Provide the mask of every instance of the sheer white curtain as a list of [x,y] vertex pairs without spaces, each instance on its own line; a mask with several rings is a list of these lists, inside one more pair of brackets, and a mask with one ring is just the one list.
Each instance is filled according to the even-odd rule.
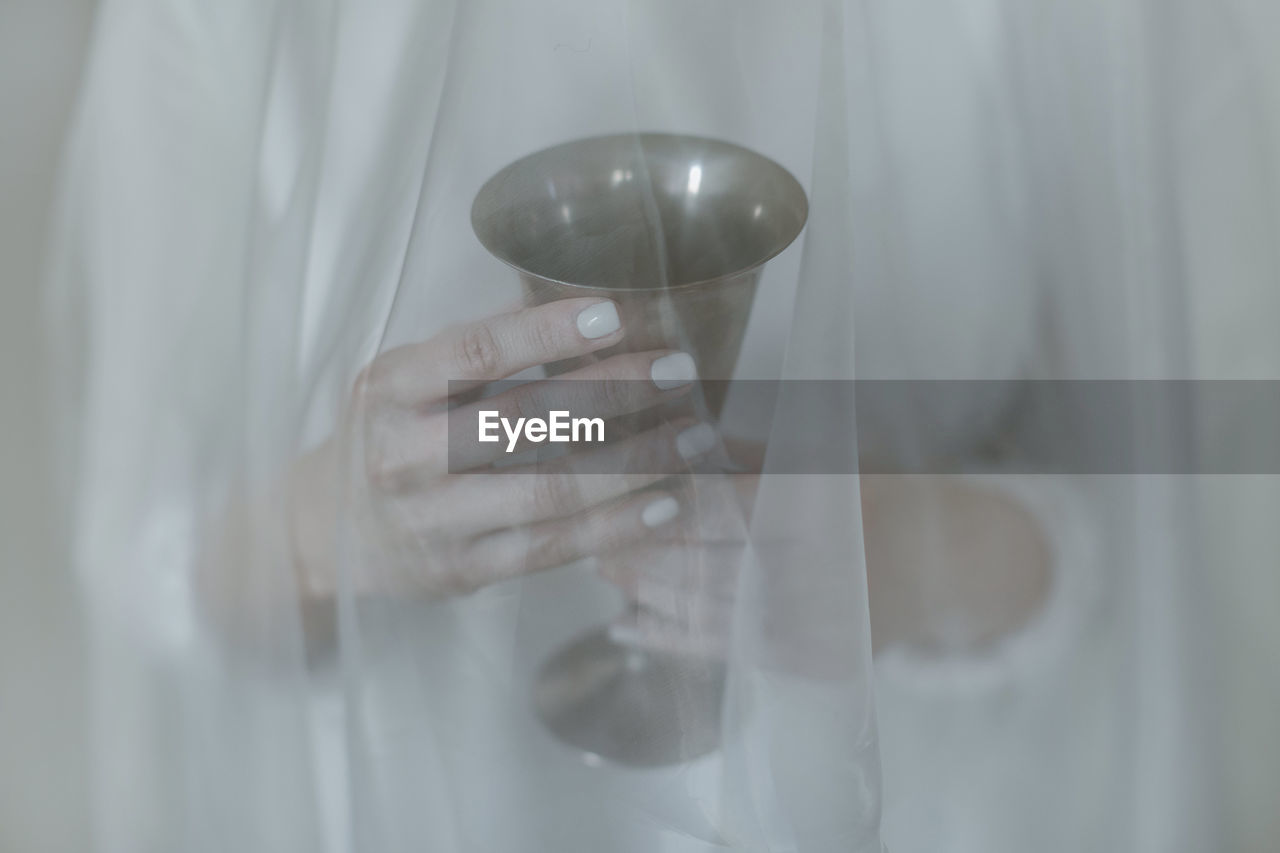
[[[804,439],[785,418],[756,425],[769,446],[734,605],[723,750],[705,760],[646,772],[590,765],[548,738],[529,708],[529,679],[564,640],[615,615],[619,597],[581,564],[439,603],[359,596],[351,499],[363,471],[357,443],[328,547],[339,556],[335,635],[318,644],[298,599],[281,472],[334,431],[359,369],[389,349],[504,309],[520,296],[516,279],[472,237],[468,208],[485,178],[520,155],[579,136],[659,130],[728,139],[774,158],[801,180],[811,203],[806,236],[765,270],[739,372],[788,379],[1193,379],[1189,312],[1219,278],[1241,293],[1274,285],[1275,124],[1280,104],[1266,37],[1277,25],[1266,4],[893,2],[416,2],[104,3],[68,156],[54,262],[70,372],[81,377],[64,422],[74,434],[75,545],[93,640],[96,839],[102,850],[878,850],[883,771],[885,839],[893,850],[1200,850],[1214,847],[1219,804],[1209,755],[1214,689],[1205,667],[1204,566],[1195,537],[1195,481],[1167,476],[1042,477],[1009,474],[986,452],[1020,412],[1005,395],[918,400],[848,439],[844,471],[863,459],[960,462],[962,485],[1020,507],[1047,555],[1044,595],[994,644],[972,650],[886,642],[873,675],[867,589],[868,486],[853,473],[799,477],[778,466]],[[200,570],[228,504],[245,495],[262,525],[235,567],[255,593],[232,631],[212,617]],[[948,506],[908,500],[915,569],[960,565],[946,532],[970,518]],[[926,570],[905,591],[915,601],[934,590]],[[1141,438],[1166,436],[1167,423],[1136,423]],[[1004,529],[969,528],[970,538],[1000,539]],[[848,411],[805,422],[848,426]],[[935,619],[967,619],[942,600]]]

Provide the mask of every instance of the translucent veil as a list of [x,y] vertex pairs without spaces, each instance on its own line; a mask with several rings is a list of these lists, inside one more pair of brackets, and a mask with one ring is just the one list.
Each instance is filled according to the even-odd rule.
[[[69,364],[80,378],[70,409],[77,568],[84,580],[94,679],[95,840],[102,850],[865,851],[892,850],[1201,850],[1216,830],[1208,672],[1193,477],[1114,452],[1117,426],[1094,416],[1100,380],[1119,380],[1126,448],[1195,443],[1181,399],[1132,397],[1128,380],[1199,379],[1188,344],[1195,301],[1223,268],[1243,300],[1278,276],[1266,229],[1275,225],[1277,80],[1258,33],[1275,23],[1261,4],[1122,3],[638,2],[631,0],[205,3],[103,4],[68,156],[53,269]],[[459,537],[445,504],[370,499],[391,478],[419,483],[412,447],[387,455],[379,433],[431,413],[423,400],[388,420],[379,414],[374,369],[459,326],[514,311],[532,291],[476,234],[476,195],[501,169],[555,145],[608,135],[630,141],[647,169],[652,134],[730,144],[787,171],[805,191],[804,233],[779,255],[745,265],[760,276],[736,367],[702,380],[738,379],[718,416],[717,461],[749,441],[764,455],[758,480],[733,463],[680,469],[682,520],[733,540],[729,589],[702,584],[716,558],[698,543],[673,551],[683,581],[608,583],[608,555],[537,572],[535,548],[500,580],[454,595],[426,594],[420,577],[453,568]],[[558,739],[533,708],[541,667],[577,636],[611,623],[643,650],[678,633],[724,669],[715,748],[680,761],[633,767]],[[733,195],[738,178],[691,160],[682,192]],[[728,257],[737,237],[723,221],[699,233],[695,257]],[[663,349],[703,352],[699,328],[674,310]],[[638,253],[635,269],[659,269],[653,306],[675,305],[675,268]],[[569,500],[636,470],[609,470],[572,479]],[[621,624],[626,602],[676,615],[659,624]],[[661,232],[665,210],[642,209],[634,223],[641,237]],[[697,699],[678,684],[665,699],[681,716]],[[298,568],[302,550],[328,567],[319,578]],[[303,525],[294,508],[305,496],[322,507]],[[676,724],[654,736],[675,743],[693,735]],[[530,482],[565,463],[540,456]],[[577,199],[562,211],[571,248]],[[699,418],[719,408],[693,392]],[[968,578],[968,564],[1009,569]],[[751,499],[724,502],[744,482]]]

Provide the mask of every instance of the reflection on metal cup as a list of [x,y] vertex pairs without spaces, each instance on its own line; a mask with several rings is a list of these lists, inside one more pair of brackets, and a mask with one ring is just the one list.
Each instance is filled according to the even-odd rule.
[[[537,152],[506,166],[482,186],[470,213],[475,234],[493,255],[517,270],[530,305],[571,297],[598,296],[616,301],[627,335],[621,343],[588,357],[548,366],[549,373],[561,373],[620,352],[672,349],[690,353],[703,379],[729,379],[734,371],[762,266],[798,237],[808,214],[807,198],[798,181],[778,164],[748,149],[713,139],[663,134],[626,134],[577,140]],[[723,402],[723,383],[717,383],[706,401],[710,415],[717,415]]]

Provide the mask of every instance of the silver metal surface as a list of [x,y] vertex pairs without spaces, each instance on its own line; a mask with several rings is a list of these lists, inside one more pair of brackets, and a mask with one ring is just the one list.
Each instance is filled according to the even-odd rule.
[[[472,205],[473,230],[491,254],[518,270],[529,304],[579,296],[604,296],[617,302],[627,336],[620,344],[587,357],[549,366],[549,372],[560,373],[620,352],[678,348],[691,354],[703,379],[731,379],[747,323],[761,267],[798,237],[807,217],[808,201],[798,181],[777,163],[740,146],[706,138],[661,134],[627,134],[578,140],[536,152],[504,168],[484,184]],[[709,387],[708,405],[713,415],[720,409],[722,385]]]
[[643,651],[616,644],[602,628],[567,645],[544,665],[534,688],[534,708],[540,719],[558,738],[592,755],[631,767],[661,766],[690,761],[718,748],[725,675],[724,664],[653,651]]
[[[621,343],[587,357],[548,365],[549,374],[562,373],[620,352],[671,349],[691,353],[701,379],[731,379],[762,266],[797,238],[808,216],[807,198],[800,184],[780,165],[748,149],[713,139],[663,134],[627,134],[578,140],[536,152],[500,170],[480,189],[470,212],[475,233],[492,254],[518,271],[529,305],[593,294],[616,301],[627,335]],[[557,737],[593,756],[636,767],[686,762],[718,748],[725,669],[720,664],[636,649],[612,641],[602,629],[571,643],[547,662],[533,691],[536,713]],[[695,396],[713,419],[721,410],[725,383],[714,383]],[[636,431],[652,424],[640,415],[630,425]],[[678,411],[645,413],[650,417],[670,417]]]

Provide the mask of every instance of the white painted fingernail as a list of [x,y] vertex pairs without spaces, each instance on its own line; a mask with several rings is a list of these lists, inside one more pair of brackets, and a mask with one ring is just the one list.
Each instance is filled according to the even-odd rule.
[[691,356],[687,353],[680,352],[660,357],[651,364],[651,379],[660,390],[667,390],[689,384],[697,379],[696,367]]
[[588,339],[597,339],[613,334],[622,326],[615,303],[608,301],[603,301],[590,306],[580,312],[576,319],[577,327],[582,336]]
[[681,457],[687,460],[708,452],[716,446],[717,438],[715,430],[710,424],[701,423],[687,428],[679,433],[676,438],[676,448]]
[[665,496],[650,502],[642,511],[642,520],[647,527],[654,528],[667,523],[676,518],[679,513],[679,505],[675,497]]

